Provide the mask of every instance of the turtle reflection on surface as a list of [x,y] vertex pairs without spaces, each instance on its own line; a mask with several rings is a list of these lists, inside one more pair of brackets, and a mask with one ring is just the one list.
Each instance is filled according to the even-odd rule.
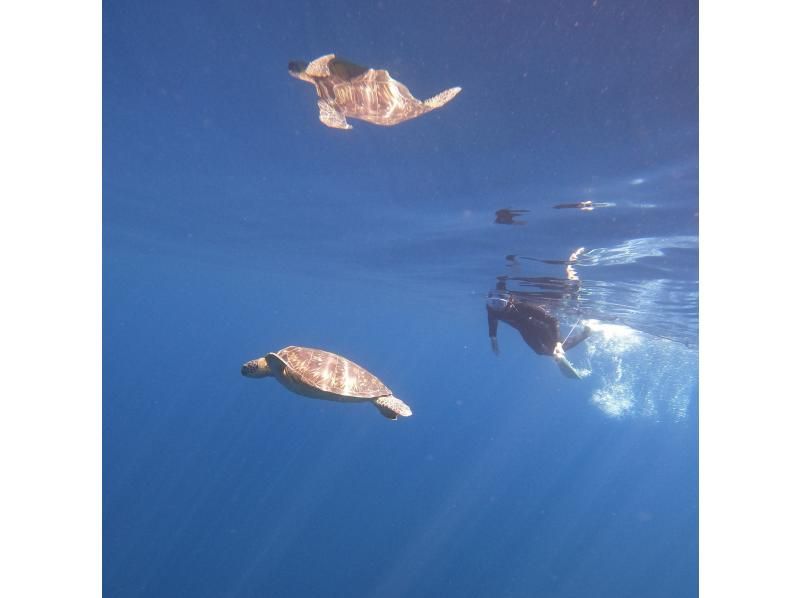
[[300,61],[289,62],[289,75],[315,85],[318,96],[319,117],[322,123],[329,127],[341,129],[352,129],[351,125],[347,123],[346,117],[360,119],[377,125],[392,126],[439,108],[451,100],[461,91],[460,87],[450,88],[424,101],[420,101],[412,95],[405,85],[393,79],[386,70],[369,69],[336,58],[334,54],[328,54],[308,63]]

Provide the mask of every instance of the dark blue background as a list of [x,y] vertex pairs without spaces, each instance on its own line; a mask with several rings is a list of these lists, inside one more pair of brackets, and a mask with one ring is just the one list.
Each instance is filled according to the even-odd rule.
[[[561,377],[548,360],[534,356],[510,328],[500,328],[501,358],[488,349],[483,298],[511,254],[564,259],[575,247],[610,248],[635,238],[691,238],[697,235],[697,7],[693,2],[292,3],[218,2],[104,3],[104,596],[689,596],[697,593],[697,384],[690,383],[690,408],[679,417],[644,415],[644,408],[614,419],[592,402],[598,376],[577,383]],[[354,120],[351,132],[328,129],[318,122],[313,88],[286,75],[289,59],[310,60],[329,51],[367,66],[387,69],[422,99],[458,84],[465,90],[443,109],[389,129]],[[271,380],[251,381],[238,375],[241,362],[289,344],[319,346],[344,354],[377,374],[415,411],[412,418],[392,424],[369,405],[349,406],[297,398]],[[696,251],[637,270],[584,269],[583,274],[613,285],[656,280],[696,281]],[[640,377],[656,370],[673,380],[696,380],[696,361],[671,363],[639,363]],[[550,205],[585,199],[612,202],[616,207],[589,213],[551,210]],[[492,225],[494,209],[527,208],[526,227]],[[638,316],[663,315],[662,305],[637,303]],[[530,261],[526,275],[560,275]]]

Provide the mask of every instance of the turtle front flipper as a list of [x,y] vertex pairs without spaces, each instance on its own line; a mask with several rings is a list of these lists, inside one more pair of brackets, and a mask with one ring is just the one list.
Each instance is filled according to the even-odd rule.
[[412,412],[408,405],[399,399],[391,395],[377,398],[373,402],[383,416],[395,421],[399,416],[407,417],[412,415]]
[[345,129],[352,129],[352,126],[348,124],[344,115],[344,114],[337,110],[331,103],[324,100],[319,100],[318,105],[320,112],[319,117],[321,122],[327,126],[332,128]]
[[326,77],[330,76],[329,63],[335,58],[335,54],[329,54],[316,59],[306,66],[306,74],[313,77]]

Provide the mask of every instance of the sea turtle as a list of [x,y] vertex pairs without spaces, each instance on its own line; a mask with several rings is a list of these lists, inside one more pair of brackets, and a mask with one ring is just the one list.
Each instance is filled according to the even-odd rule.
[[411,94],[405,85],[393,79],[386,70],[368,69],[336,58],[334,54],[328,54],[308,63],[297,61],[289,62],[289,75],[314,85],[319,96],[318,105],[322,123],[332,128],[351,129],[345,117],[357,118],[378,125],[391,126],[419,116],[444,105],[461,91],[460,87],[450,88],[427,100],[421,102]]
[[242,375],[252,378],[274,377],[289,390],[307,397],[348,403],[365,402],[372,402],[385,417],[394,420],[399,416],[407,417],[413,414],[411,409],[402,401],[392,395],[392,391],[383,384],[379,379],[363,368],[341,356],[318,349],[293,346],[288,346],[276,352],[270,352],[265,356],[246,362],[241,369]]

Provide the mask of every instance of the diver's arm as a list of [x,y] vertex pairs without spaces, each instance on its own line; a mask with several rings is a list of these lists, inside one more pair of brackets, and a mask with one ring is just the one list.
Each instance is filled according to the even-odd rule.
[[499,354],[499,348],[497,338],[498,319],[491,311],[487,309],[488,323],[489,331],[489,335],[491,343],[492,350],[496,355]]

